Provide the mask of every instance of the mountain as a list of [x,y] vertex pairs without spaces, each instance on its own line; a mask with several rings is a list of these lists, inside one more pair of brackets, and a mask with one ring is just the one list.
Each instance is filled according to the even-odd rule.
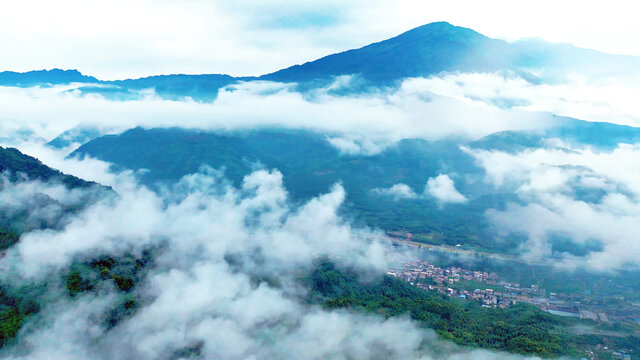
[[0,72],[0,86],[13,86],[26,87],[39,85],[40,86],[54,85],[76,83],[90,83],[99,82],[95,77],[83,75],[78,70],[69,70],[54,69],[50,70],[42,70],[23,72],[24,73],[9,71]]
[[522,69],[545,70],[539,75],[547,82],[553,82],[564,78],[571,73],[585,73],[592,77],[629,77],[630,75],[637,76],[640,71],[640,57],[634,56],[609,54],[590,49],[580,48],[570,44],[556,43],[550,43],[540,39],[524,39],[509,44],[516,56],[513,60],[513,66]]
[[[332,146],[328,140],[336,135],[309,131],[272,128],[237,131],[222,131],[212,132],[175,128],[135,128],[116,135],[108,135],[96,138],[78,148],[70,157],[89,156],[112,163],[116,171],[131,169],[139,174],[141,182],[152,187],[177,181],[185,175],[197,172],[202,165],[225,170],[225,175],[238,187],[244,177],[259,167],[282,171],[284,184],[294,201],[302,201],[329,191],[333,184],[341,183],[347,193],[345,209],[356,223],[391,231],[405,230],[416,234],[425,241],[453,245],[463,243],[480,248],[509,251],[508,246],[517,246],[520,240],[502,241],[489,232],[484,214],[489,209],[504,209],[506,202],[519,200],[517,194],[508,189],[497,191],[495,187],[482,181],[485,174],[470,154],[461,149],[461,144],[470,148],[514,152],[529,148],[538,148],[549,146],[545,139],[558,138],[567,143],[592,146],[602,149],[615,147],[619,142],[634,143],[640,141],[640,128],[603,123],[595,123],[559,117],[556,126],[541,132],[519,131],[500,132],[475,141],[404,139],[373,155],[344,155]],[[456,189],[468,199],[464,204],[449,203],[444,206],[436,199],[423,193],[427,180],[441,174],[450,174]],[[406,184],[415,194],[399,200],[382,191],[400,183]],[[599,201],[604,194],[595,190],[586,189],[575,196],[585,201]]]
[[261,76],[260,79],[285,82],[304,82],[321,80],[343,75],[358,75],[374,85],[389,85],[401,79],[412,77],[426,77],[445,72],[491,72],[507,70],[514,71],[529,81],[540,81],[529,72],[533,70],[545,69],[544,79],[554,80],[561,75],[566,76],[567,70],[587,70],[593,75],[609,75],[635,68],[640,70],[640,57],[613,55],[591,50],[578,48],[568,44],[554,44],[535,39],[528,39],[512,43],[487,37],[471,29],[452,25],[446,22],[435,22],[415,28],[395,37],[360,48],[330,55],[317,60],[294,66]]
[[374,83],[384,83],[408,77],[427,76],[439,73],[443,71],[484,72],[496,71],[508,67],[514,54],[510,44],[504,41],[491,39],[468,28],[458,27],[445,22],[436,22],[413,29],[393,38],[352,50],[330,55],[314,61],[294,66],[260,77],[260,79],[287,82],[307,81],[343,75],[357,74]]
[[174,74],[153,76],[141,78],[109,81],[101,80],[91,76],[84,75],[76,70],[69,70],[53,69],[24,72],[16,72],[10,71],[0,72],[0,86],[12,86],[21,87],[61,85],[75,83],[86,84],[74,90],[85,94],[96,93],[101,94],[107,97],[122,100],[138,97],[137,91],[147,89],[154,89],[157,95],[171,99],[176,99],[188,96],[198,100],[210,101],[215,99],[218,90],[223,87],[248,78],[235,78],[228,75],[215,74],[195,75]]

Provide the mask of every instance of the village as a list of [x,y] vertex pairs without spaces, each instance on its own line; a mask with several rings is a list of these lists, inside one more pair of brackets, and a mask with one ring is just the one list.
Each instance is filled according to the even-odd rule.
[[521,287],[519,283],[511,283],[503,280],[495,273],[476,271],[453,266],[444,268],[436,266],[427,261],[415,259],[406,259],[397,265],[390,268],[387,274],[401,279],[421,289],[437,291],[446,295],[462,299],[480,301],[483,306],[504,308],[521,302],[536,306],[552,314],[592,320],[605,323],[611,321],[610,317],[603,308],[588,307],[581,303],[579,299],[571,296],[549,292],[537,285],[532,285],[528,287]]

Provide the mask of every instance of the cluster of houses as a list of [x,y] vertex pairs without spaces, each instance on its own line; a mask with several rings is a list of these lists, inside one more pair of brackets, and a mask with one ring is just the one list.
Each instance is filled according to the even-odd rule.
[[[498,307],[502,308],[522,302],[537,306],[544,310],[559,315],[580,317],[580,312],[574,307],[568,306],[558,299],[556,293],[550,293],[548,298],[545,290],[536,285],[522,288],[519,283],[512,283],[501,280],[496,273],[469,270],[453,266],[442,268],[423,260],[410,259],[400,264],[391,268],[387,274],[401,279],[417,287],[427,290],[435,290],[453,297],[480,301],[485,307]],[[488,287],[471,289],[460,284],[461,281],[471,281],[486,284]]]
[[497,307],[505,307],[513,304],[517,302],[516,295],[508,294],[490,289],[480,289],[468,290],[456,285],[462,280],[481,282],[489,284],[498,284],[498,275],[494,273],[475,271],[454,267],[442,268],[421,260],[412,259],[401,265],[392,267],[388,273],[424,290],[436,290],[452,297],[457,297],[465,299],[472,299],[481,301],[484,306]]
[[556,315],[590,320],[607,323],[634,320],[640,323],[640,303],[633,303],[631,307],[623,307],[617,306],[613,310],[605,304],[594,304],[590,299],[590,295],[572,294],[561,294],[547,291],[535,284],[528,287],[521,287],[519,283],[513,283],[502,280],[496,273],[470,270],[454,266],[446,267],[439,267],[426,261],[413,258],[405,258],[390,268],[387,274],[401,279],[419,288],[438,291],[452,297],[480,301],[484,306],[504,308],[519,303],[526,303],[536,306],[545,311]]
[[[501,280],[496,273],[471,270],[453,266],[442,268],[423,260],[405,258],[396,265],[391,267],[387,274],[403,280],[412,285],[425,290],[434,290],[452,297],[481,302],[482,306],[504,308],[521,302],[530,304],[555,315],[566,316],[603,322],[617,321],[615,318],[611,320],[612,313],[606,314],[603,307],[585,305],[579,297],[548,292],[537,285],[532,285],[528,287],[520,287],[520,283],[512,283]],[[631,355],[623,350],[608,349],[605,345],[599,344],[592,350],[608,352],[613,358],[629,359]],[[640,304],[633,304],[639,308]],[[640,322],[640,317],[636,321]]]

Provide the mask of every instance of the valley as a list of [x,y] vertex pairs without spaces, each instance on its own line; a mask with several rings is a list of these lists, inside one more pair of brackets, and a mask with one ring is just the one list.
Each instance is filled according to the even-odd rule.
[[[76,15],[64,4],[46,8],[51,14],[0,20],[1,28],[40,20],[54,36],[41,47],[31,47],[23,62],[0,72],[0,358],[10,360],[110,360],[301,359],[404,360],[639,359],[640,351],[640,117],[635,101],[640,94],[640,58],[533,38],[514,39],[517,20],[504,27],[502,14],[494,11],[494,37],[427,16],[414,9],[435,9],[433,3],[400,7],[377,4],[236,4],[219,2],[104,3],[98,12],[85,3],[76,9],[81,16],[65,26],[61,19]],[[8,44],[6,62],[24,49]],[[26,45],[43,30],[21,35]],[[485,22],[487,13],[475,15],[473,25]],[[601,35],[611,29],[589,25]],[[570,25],[580,16],[561,16]],[[0,4],[0,16],[14,13]],[[611,42],[629,31],[610,34]],[[379,9],[375,19],[365,8]]]

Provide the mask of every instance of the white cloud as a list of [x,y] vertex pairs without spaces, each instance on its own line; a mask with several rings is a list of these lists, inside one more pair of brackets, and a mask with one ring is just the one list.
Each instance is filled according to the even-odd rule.
[[[637,238],[640,233],[640,191],[637,182],[638,175],[636,163],[640,155],[640,151],[636,145],[620,144],[616,149],[609,151],[598,151],[588,148],[543,148],[511,154],[498,151],[467,150],[486,171],[486,180],[502,191],[515,191],[525,204],[509,204],[504,211],[490,210],[487,214],[500,231],[524,233],[530,239],[521,249],[528,255],[538,260],[551,254],[552,248],[550,238],[555,234],[561,234],[571,239],[575,244],[584,245],[595,240],[602,244],[602,249],[591,252],[583,258],[565,255],[565,266],[586,266],[596,269],[619,269],[631,264],[638,266],[637,255],[640,251]],[[583,191],[596,191],[596,197],[584,197]]]
[[551,255],[552,246],[548,239],[554,234],[561,234],[569,237],[574,244],[584,245],[593,240],[602,242],[602,249],[591,252],[582,258],[565,254],[565,259],[557,264],[573,267],[584,266],[598,270],[624,269],[631,265],[637,267],[637,256],[640,252],[637,236],[640,232],[640,204],[620,194],[607,195],[600,203],[593,204],[557,194],[542,196],[536,201],[526,205],[510,204],[505,211],[496,211],[492,210],[487,213],[488,217],[504,231],[518,232],[527,235],[529,240],[522,248],[524,255],[538,261]]
[[510,154],[505,152],[469,149],[464,150],[475,157],[477,163],[485,169],[488,180],[496,186],[502,186],[512,184],[518,187],[523,186],[520,190],[544,190],[561,189],[571,181],[576,180],[593,184],[597,182],[594,178],[601,179],[596,183],[602,185],[615,184],[625,191],[630,191],[636,196],[640,195],[640,186],[636,180],[640,175],[640,145],[619,144],[613,151],[603,151],[590,148],[578,148],[566,146],[553,148],[543,148],[526,150],[516,154]]
[[457,191],[452,179],[447,174],[441,174],[436,177],[428,179],[422,194],[417,193],[409,186],[403,183],[399,183],[387,188],[378,188],[372,189],[372,193],[382,196],[388,196],[393,197],[394,201],[398,201],[404,199],[425,199],[434,198],[441,203],[461,203],[467,201],[466,197]]
[[393,197],[395,201],[406,199],[413,199],[419,196],[407,184],[399,183],[394,185],[389,188],[376,188],[371,190],[378,195],[389,196]]
[[429,178],[429,179],[425,188],[425,193],[427,193],[439,201],[443,203],[461,203],[467,201],[466,197],[457,191],[454,184],[453,180],[449,176],[445,174],[441,174],[434,178]]
[[336,137],[331,137],[327,138],[328,142],[342,153],[351,155],[355,154],[359,154],[361,151],[361,147],[357,144],[356,144],[354,140]]

